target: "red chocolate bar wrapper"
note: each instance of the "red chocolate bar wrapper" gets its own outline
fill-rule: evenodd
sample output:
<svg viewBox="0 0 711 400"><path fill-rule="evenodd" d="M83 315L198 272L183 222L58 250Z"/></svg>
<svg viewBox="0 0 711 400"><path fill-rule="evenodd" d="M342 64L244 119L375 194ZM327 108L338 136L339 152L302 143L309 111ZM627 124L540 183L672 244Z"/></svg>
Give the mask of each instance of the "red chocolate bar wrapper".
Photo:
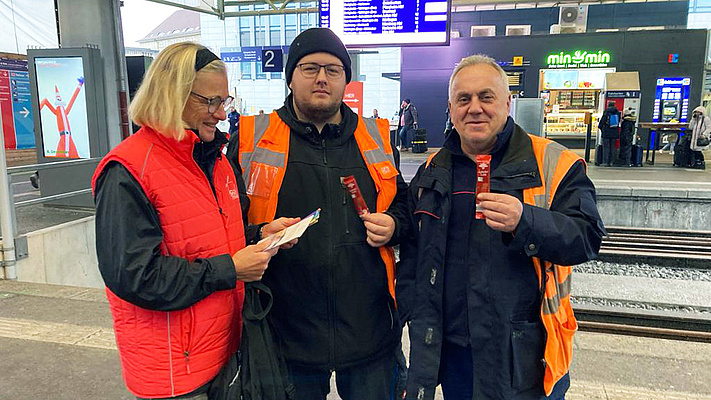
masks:
<svg viewBox="0 0 711 400"><path fill-rule="evenodd" d="M476 192L477 198L480 193L488 193L490 190L490 171L491 155L476 155L475 160L477 166L476 181ZM486 219L480 209L478 198L476 201L476 206L475 219Z"/></svg>
<svg viewBox="0 0 711 400"><path fill-rule="evenodd" d="M361 216L369 213L369 210L359 188L354 176L350 175L351 176L341 177L341 182L348 190L356 208L357 213Z"/></svg>

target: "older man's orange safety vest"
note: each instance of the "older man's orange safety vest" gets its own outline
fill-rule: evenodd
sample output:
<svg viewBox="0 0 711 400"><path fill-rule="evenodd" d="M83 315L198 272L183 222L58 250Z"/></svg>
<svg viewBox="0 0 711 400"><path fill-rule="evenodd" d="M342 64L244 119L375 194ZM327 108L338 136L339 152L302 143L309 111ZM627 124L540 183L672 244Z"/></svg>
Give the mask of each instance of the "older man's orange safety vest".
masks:
<svg viewBox="0 0 711 400"><path fill-rule="evenodd" d="M282 121L275 111L268 115L244 116L240 118L239 131L239 161L250 201L248 217L251 224L259 224L273 220L276 212L279 191L285 175L290 143L290 127ZM397 189L396 179L398 172L394 164L393 153L389 139L389 125L386 119L359 118L357 127L354 134L358 146L377 191L376 212L383 212L387 210L395 197ZM385 263L390 294L395 300L395 262L393 248L385 246L379 248L381 257Z"/></svg>
<svg viewBox="0 0 711 400"><path fill-rule="evenodd" d="M550 395L555 385L569 370L572 360L573 335L577 331L578 325L570 301L572 267L557 265L534 256L532 258L543 294L541 309L541 316L547 335L544 356L545 363L544 388L546 395ZM530 134L542 182L542 186L526 189L523 193L524 203L549 210L560 183L572 167L581 157L556 143Z"/></svg>
<svg viewBox="0 0 711 400"><path fill-rule="evenodd" d="M572 267L557 265L536 257L531 257L536 271L543 297L541 308L541 318L547 334L544 353L545 370L543 386L547 396L551 394L555 385L569 370L572 360L572 352L573 336L578 327L570 301ZM549 209L559 185L568 172L578 160L582 160L579 156L557 143L529 134L543 185L523 190L523 199L526 204L542 208ZM436 153L429 157L427 164L435 157Z"/></svg>

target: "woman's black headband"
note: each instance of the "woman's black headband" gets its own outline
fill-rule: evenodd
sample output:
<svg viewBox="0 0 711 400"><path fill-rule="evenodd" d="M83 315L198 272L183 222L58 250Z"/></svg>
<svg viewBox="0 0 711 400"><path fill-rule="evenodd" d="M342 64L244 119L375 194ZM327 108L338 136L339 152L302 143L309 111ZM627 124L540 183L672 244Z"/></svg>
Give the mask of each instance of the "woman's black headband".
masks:
<svg viewBox="0 0 711 400"><path fill-rule="evenodd" d="M202 48L197 51L195 65L195 72L199 71L207 65L216 60L220 60L221 59L208 49L206 48Z"/></svg>

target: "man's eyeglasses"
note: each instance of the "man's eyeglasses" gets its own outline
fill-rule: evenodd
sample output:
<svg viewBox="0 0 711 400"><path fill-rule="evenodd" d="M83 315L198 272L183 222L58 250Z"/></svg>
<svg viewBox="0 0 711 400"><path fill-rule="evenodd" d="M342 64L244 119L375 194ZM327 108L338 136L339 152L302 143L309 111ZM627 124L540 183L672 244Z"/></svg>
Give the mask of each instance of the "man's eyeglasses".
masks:
<svg viewBox="0 0 711 400"><path fill-rule="evenodd" d="M329 64L323 65L315 63L302 63L297 65L301 72L304 77L309 78L315 78L319 73L322 67L326 72L326 76L330 79L335 79L340 78L343 74L345 67L341 65L335 64Z"/></svg>
<svg viewBox="0 0 711 400"><path fill-rule="evenodd" d="M205 104L207 104L208 108L208 112L211 114L215 113L221 105L226 109L231 105L234 99L232 96L228 96L224 99L219 96L214 97L210 98L206 97L191 91L190 94L194 95L203 100Z"/></svg>

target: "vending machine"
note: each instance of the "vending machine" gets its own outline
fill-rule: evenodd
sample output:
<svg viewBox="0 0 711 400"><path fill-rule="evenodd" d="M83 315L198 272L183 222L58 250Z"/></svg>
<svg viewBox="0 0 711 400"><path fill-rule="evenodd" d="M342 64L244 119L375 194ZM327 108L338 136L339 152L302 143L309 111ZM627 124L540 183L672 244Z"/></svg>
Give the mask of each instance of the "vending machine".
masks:
<svg viewBox="0 0 711 400"><path fill-rule="evenodd" d="M682 77L678 78L661 78L657 79L653 115L653 122L675 122L680 123L687 122L691 79L687 77Z"/></svg>

